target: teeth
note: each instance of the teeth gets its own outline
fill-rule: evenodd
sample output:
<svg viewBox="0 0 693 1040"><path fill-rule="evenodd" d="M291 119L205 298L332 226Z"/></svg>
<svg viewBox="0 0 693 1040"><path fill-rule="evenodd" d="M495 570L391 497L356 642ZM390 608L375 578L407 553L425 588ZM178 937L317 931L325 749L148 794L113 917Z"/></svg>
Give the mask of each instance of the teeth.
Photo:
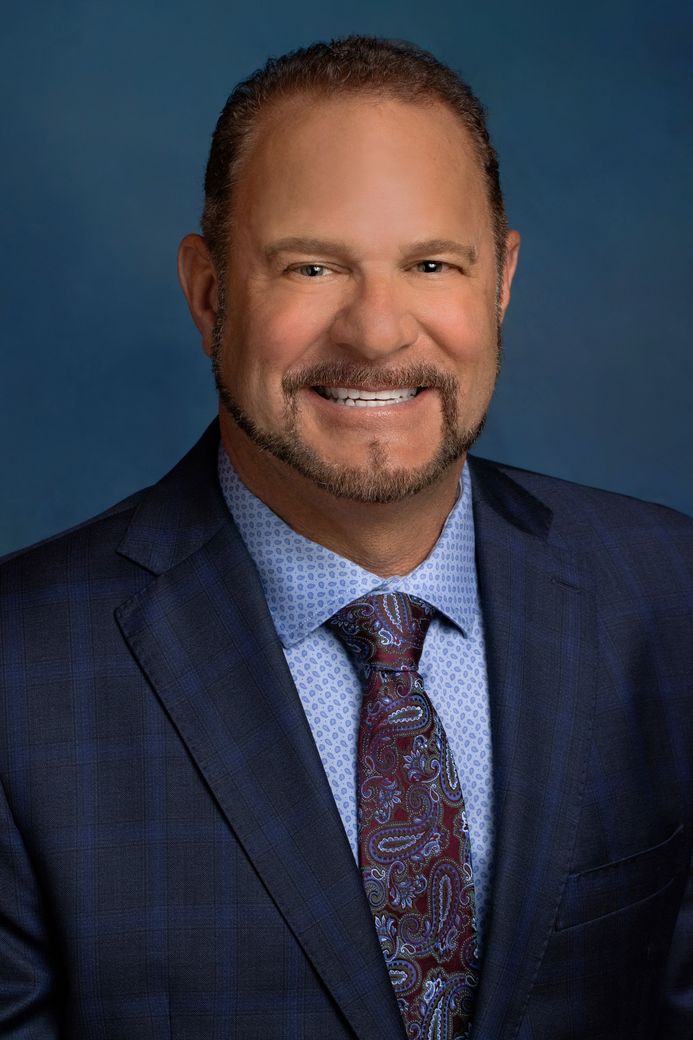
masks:
<svg viewBox="0 0 693 1040"><path fill-rule="evenodd" d="M339 404L351 407L377 407L402 403L414 397L418 392L418 388L387 389L374 391L336 387L319 387L318 389L321 395Z"/></svg>

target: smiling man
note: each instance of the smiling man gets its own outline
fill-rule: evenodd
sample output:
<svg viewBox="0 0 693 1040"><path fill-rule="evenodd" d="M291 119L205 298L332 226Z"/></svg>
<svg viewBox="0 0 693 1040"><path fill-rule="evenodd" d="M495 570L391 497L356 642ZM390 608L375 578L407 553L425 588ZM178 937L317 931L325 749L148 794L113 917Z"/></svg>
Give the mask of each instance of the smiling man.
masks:
<svg viewBox="0 0 693 1040"><path fill-rule="evenodd" d="M276 99L259 117L237 163L236 184L224 208L205 213L206 237L188 236L181 245L180 276L196 323L213 362L221 401L221 440L241 481L294 529L381 575L405 574L428 555L455 500L465 454L481 429L498 371L501 320L508 303L520 239L492 209L484 173L471 138L449 105L399 97L394 89L365 88L327 95L316 87ZM215 226L225 220L226 235Z"/></svg>
<svg viewBox="0 0 693 1040"><path fill-rule="evenodd" d="M0 1031L3 1037L92 1040L252 1038L395 1040L682 1040L693 1035L693 905L690 883L693 755L692 522L670 510L469 456L484 421L500 367L502 323L518 258L519 235L509 229L482 106L454 72L412 45L354 36L272 60L233 91L217 123L207 169L202 234L185 237L178 256L181 282L219 390L219 419L169 475L93 520L3 564L0 900Z"/></svg>

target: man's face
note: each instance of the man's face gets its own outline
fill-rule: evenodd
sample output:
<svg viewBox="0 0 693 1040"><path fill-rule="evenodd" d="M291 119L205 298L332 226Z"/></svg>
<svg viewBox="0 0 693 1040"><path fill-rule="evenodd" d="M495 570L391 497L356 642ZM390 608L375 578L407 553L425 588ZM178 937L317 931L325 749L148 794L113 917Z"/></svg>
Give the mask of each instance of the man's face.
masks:
<svg viewBox="0 0 693 1040"><path fill-rule="evenodd" d="M506 302L498 284L497 257L484 181L465 130L442 104L428 106L361 97L318 100L295 97L264 116L234 191L230 245L212 348L216 380L225 409L221 418L228 439L250 437L258 467L264 463L263 449L331 493L360 501L394 501L428 487L464 455L481 428L497 376L500 345L499 318Z"/></svg>

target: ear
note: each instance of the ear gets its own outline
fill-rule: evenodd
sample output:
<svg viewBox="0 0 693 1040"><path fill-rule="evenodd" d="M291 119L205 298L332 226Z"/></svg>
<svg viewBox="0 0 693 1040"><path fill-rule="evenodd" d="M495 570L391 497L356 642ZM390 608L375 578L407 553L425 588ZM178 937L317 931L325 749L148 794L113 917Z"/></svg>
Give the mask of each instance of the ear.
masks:
<svg viewBox="0 0 693 1040"><path fill-rule="evenodd" d="M501 321L504 316L510 301L511 291L511 286L517 266L520 244L521 241L519 232L513 230L509 230L506 236L505 259L501 279L500 307Z"/></svg>
<svg viewBox="0 0 693 1040"><path fill-rule="evenodd" d="M202 343L205 353L210 357L212 350L212 338L217 314L219 297L217 275L209 248L204 238L196 234L189 234L181 241L178 252L178 272L179 280L194 322L202 337Z"/></svg>

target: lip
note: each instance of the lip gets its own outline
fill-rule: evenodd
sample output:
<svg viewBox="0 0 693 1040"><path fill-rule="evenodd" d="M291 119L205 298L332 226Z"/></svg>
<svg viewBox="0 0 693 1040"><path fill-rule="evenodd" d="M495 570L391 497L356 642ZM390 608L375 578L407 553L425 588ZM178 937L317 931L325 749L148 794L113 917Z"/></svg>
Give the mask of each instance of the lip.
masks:
<svg viewBox="0 0 693 1040"><path fill-rule="evenodd" d="M398 414L410 421L412 411L419 408L429 400L432 392L430 388L426 387L422 389L413 397L395 404L384 404L374 407L354 407L346 406L328 398L324 397L311 387L307 387L302 391L308 398L312 406L329 417L332 422L340 421L350 425L359 425L364 422L371 423L379 418L392 421ZM358 389L373 391L392 389L374 386L372 387L359 387Z"/></svg>
<svg viewBox="0 0 693 1040"><path fill-rule="evenodd" d="M374 385L354 387L342 384L334 384L330 383L325 385L325 389L333 389L342 387L357 392L361 391L369 393L372 392L386 392L394 389L398 390L407 389L411 389L411 387L399 387L394 388L390 386L382 386Z"/></svg>

